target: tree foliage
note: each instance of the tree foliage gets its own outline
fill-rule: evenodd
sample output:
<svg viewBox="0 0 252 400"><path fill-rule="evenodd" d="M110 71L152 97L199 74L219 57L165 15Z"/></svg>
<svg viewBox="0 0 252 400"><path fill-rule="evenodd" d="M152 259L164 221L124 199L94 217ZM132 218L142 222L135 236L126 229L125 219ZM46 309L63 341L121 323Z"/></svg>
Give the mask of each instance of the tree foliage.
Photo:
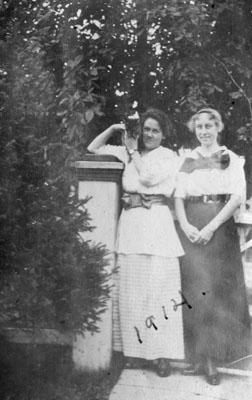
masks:
<svg viewBox="0 0 252 400"><path fill-rule="evenodd" d="M78 201L74 172L71 167L71 162L77 154L76 139L78 121L76 115L78 108L85 114L94 107L98 109L97 100L92 94L93 72L88 70L80 72L76 58L67 60L66 65L63 56L58 62L52 49L59 48L59 54L63 54L59 46L60 31L55 32L54 23L48 13L41 15L37 8L25 2L14 3L13 9L2 10L2 20L6 11L10 12L6 24L1 44L5 57L1 65L1 110L2 114L1 137L1 268L1 291L0 298L2 323L14 323L22 326L51 327L70 330L75 333L85 330L96 330L96 323L105 307L109 296L108 275L105 268L107 263L106 250L100 243L93 247L79 235L83 233L93 230L87 210L87 200ZM67 114L62 112L62 104L67 101ZM82 98L80 102L75 92L82 91ZM80 81L81 73L85 76L85 81ZM89 121L84 117L84 129ZM86 87L90 92L83 92Z"/></svg>
<svg viewBox="0 0 252 400"><path fill-rule="evenodd" d="M95 2L87 1L81 3L79 15L75 24L78 33L82 51L105 68L99 72L100 91L106 99L103 109L105 116L102 120L106 125L116 118L120 119L132 110L132 106L136 101L140 112L150 105L159 107L169 114L174 123L176 135L173 139L173 144L178 147L182 145L190 146L194 144L185 124L191 114L203 106L210 106L218 109L223 116L226 127L223 137L223 142L239 153L246 156L247 179L251 180L251 79L252 63L249 45L251 41L251 7L246 0L240 0L232 4L228 1L212 2L197 0L175 0L168 2L164 0L140 0L136 1L123 0ZM245 29L240 29L241 24Z"/></svg>
<svg viewBox="0 0 252 400"><path fill-rule="evenodd" d="M2 57L0 61L1 169L1 269L2 289L0 300L5 316L47 322L78 329L84 324L87 329L91 318L91 329L95 329L93 323L99 316L95 311L98 305L103 309L108 295L105 249L100 246L91 248L89 243L81 240L77 232L91 230L91 221L87 212L88 202L78 202L75 189L76 184L70 161L82 158L89 140L112 122L119 121L136 108L141 112L149 106L157 106L169 114L175 126L170 145L176 150L181 146L194 146L194 141L185 124L191 114L203 106L210 106L220 110L226 127L222 139L223 143L240 154L245 155L248 186L248 195L251 195L252 135L252 89L251 78L252 70L251 41L252 5L246 0L231 1L175 0L76 0L71 2L55 0L2 0L0 4L0 43Z"/></svg>

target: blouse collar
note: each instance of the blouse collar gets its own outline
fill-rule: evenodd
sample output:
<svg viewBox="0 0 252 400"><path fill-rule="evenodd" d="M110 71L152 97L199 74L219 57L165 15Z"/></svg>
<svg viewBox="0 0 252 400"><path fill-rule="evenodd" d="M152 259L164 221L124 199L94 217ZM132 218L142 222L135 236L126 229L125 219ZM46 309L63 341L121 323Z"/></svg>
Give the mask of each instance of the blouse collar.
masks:
<svg viewBox="0 0 252 400"><path fill-rule="evenodd" d="M207 155L202 153L201 148L201 146L199 146L192 151L192 154L197 157L198 159L199 155L205 158L213 156L213 155L218 153L221 152L227 151L227 147L223 145L224 146L220 146L217 151L213 151L212 153L208 154Z"/></svg>

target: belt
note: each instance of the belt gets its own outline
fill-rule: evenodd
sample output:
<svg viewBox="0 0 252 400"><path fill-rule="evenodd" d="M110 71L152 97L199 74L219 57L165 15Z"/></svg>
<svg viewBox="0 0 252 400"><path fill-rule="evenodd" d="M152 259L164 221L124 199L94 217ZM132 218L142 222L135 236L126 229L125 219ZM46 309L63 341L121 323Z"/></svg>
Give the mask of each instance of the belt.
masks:
<svg viewBox="0 0 252 400"><path fill-rule="evenodd" d="M208 195L194 196L190 196L185 199L189 202L196 203L218 203L227 202L230 198L230 194L216 194L212 195Z"/></svg>
<svg viewBox="0 0 252 400"><path fill-rule="evenodd" d="M150 209L153 204L164 205L168 206L170 200L163 195L153 195L134 193L124 193L123 197L121 198L122 202L122 205L125 210L132 209L130 208L143 207L149 209Z"/></svg>

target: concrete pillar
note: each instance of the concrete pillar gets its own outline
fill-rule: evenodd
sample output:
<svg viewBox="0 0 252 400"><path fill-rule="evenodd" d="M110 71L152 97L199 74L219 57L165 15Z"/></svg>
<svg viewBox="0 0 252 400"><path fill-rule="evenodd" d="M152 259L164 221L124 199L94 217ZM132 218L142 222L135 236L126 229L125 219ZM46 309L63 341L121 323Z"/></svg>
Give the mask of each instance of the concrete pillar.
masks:
<svg viewBox="0 0 252 400"><path fill-rule="evenodd" d="M91 225L96 227L92 232L84 234L85 240L90 240L95 243L103 243L110 252L110 261L107 269L110 274L114 265L114 254L117 224L119 215L120 194L121 190L120 187L122 171L124 167L122 163L113 156L86 155L83 161L79 161L75 163L75 168L77 169L79 185L79 198L83 199L89 196L93 197L87 202L87 208L92 219ZM73 360L76 368L81 370L96 371L109 368L112 354L112 300L110 299L107 305L107 309L101 316L101 320L97 325L100 331L97 333L84 332L84 337L79 335L73 345Z"/></svg>

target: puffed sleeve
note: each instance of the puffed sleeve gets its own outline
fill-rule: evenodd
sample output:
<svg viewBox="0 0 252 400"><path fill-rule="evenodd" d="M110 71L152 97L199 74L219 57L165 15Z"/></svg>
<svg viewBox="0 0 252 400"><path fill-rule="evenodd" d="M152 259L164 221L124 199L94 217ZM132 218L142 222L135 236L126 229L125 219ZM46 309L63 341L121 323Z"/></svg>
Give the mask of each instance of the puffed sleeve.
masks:
<svg viewBox="0 0 252 400"><path fill-rule="evenodd" d="M129 158L127 152L126 148L123 146L107 145L103 145L98 149L96 150L95 154L104 155L112 155L116 157L121 161L124 163L127 163Z"/></svg>
<svg viewBox="0 0 252 400"><path fill-rule="evenodd" d="M181 198L186 198L187 193L186 192L187 174L184 172L180 172L177 174L177 178L176 180L174 197Z"/></svg>
<svg viewBox="0 0 252 400"><path fill-rule="evenodd" d="M229 153L230 155L230 164L228 168L229 177L229 193L232 194L238 195L242 197L245 195L246 185L245 175L243 166L244 164L244 160L234 153L230 151Z"/></svg>
<svg viewBox="0 0 252 400"><path fill-rule="evenodd" d="M163 150L154 157L150 158L143 159L143 164L140 171L139 176L139 180L141 184L147 187L155 186L156 185L168 178L174 179L174 186L175 184L175 179L178 169L178 158L173 151L163 148Z"/></svg>

